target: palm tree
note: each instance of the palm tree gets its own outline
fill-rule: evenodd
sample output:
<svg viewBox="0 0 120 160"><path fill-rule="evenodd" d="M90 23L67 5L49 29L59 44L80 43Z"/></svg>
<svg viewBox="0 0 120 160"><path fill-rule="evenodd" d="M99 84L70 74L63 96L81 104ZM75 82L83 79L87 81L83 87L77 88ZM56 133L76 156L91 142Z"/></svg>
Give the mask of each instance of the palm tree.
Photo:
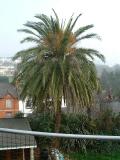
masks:
<svg viewBox="0 0 120 160"><path fill-rule="evenodd" d="M65 21L60 22L60 21L55 11L53 9L54 17L52 16L49 17L43 14L38 15L34 16L37 18L37 22L28 22L24 25L25 29L18 30L28 34L29 36L22 40L21 42L31 42L35 43L35 46L19 52L14 56L14 59L20 59L20 69L17 74L16 79L22 86L21 90L21 95L24 99L29 96L32 98L34 106L40 106L48 97L53 100L53 104L55 116L55 132L60 132L61 116L61 104L63 98L65 104L69 104L74 107L80 107L89 106L93 101L93 92L97 90L99 86L94 61L95 56L104 61L104 56L97 51L93 49L87 48L82 48L80 43L82 40L94 38L100 38L97 34L93 33L87 34L85 36L84 32L94 27L93 25L89 25L81 27L75 31L74 30L75 25L77 21L81 14L74 20L72 15L66 25Z"/></svg>

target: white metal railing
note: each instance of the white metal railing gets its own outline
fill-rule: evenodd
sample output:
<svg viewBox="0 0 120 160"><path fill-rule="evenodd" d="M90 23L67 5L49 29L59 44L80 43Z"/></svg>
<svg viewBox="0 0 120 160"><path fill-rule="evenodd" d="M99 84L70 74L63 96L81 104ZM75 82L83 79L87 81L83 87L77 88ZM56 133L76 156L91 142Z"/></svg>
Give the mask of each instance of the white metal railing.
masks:
<svg viewBox="0 0 120 160"><path fill-rule="evenodd" d="M40 132L32 131L22 130L12 129L4 128L0 128L0 132L11 133L20 134L29 135L47 137L55 137L64 138L68 138L83 139L88 139L103 140L114 140L112 141L118 140L116 141L120 140L120 136L116 136L100 135L90 135L76 134L72 134L56 133Z"/></svg>

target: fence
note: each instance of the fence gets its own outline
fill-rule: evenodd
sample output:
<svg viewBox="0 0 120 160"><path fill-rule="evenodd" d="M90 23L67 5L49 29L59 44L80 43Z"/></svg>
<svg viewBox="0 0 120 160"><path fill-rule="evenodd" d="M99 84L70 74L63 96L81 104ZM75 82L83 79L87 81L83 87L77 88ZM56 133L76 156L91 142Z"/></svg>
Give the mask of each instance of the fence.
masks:
<svg viewBox="0 0 120 160"><path fill-rule="evenodd" d="M82 135L55 133L39 132L20 130L10 129L0 128L0 160L42 160L46 160L47 159L48 151L44 149L40 156L41 147L38 140L40 136L44 141L44 137L50 137L50 139L57 137L59 138L63 145L60 150L61 150L62 154L61 154L57 152L59 151L54 149L52 154L56 155L56 159L63 159L63 155L64 155L64 159L70 160L74 159L79 160L77 159L84 160L120 160L120 136L114 136L94 135Z"/></svg>

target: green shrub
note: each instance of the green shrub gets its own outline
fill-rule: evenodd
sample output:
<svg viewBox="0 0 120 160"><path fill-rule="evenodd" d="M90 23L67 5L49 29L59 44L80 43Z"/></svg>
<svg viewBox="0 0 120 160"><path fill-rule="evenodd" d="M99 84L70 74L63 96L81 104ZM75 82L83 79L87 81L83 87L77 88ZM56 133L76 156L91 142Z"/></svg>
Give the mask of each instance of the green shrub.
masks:
<svg viewBox="0 0 120 160"><path fill-rule="evenodd" d="M17 118L23 118L24 117L24 113L19 111L19 112L16 113L14 117Z"/></svg>
<svg viewBox="0 0 120 160"><path fill-rule="evenodd" d="M120 135L120 113L119 115L115 115L110 111L104 111L106 112L100 114L97 118L90 121L86 115L78 114L62 114L61 131L60 130L61 133L80 134L89 134L108 135ZM111 150L111 148L114 150L119 150L120 152L120 144L119 142L103 141L89 140L73 139L65 138L61 138L60 141L60 148L65 152L76 151L74 152L78 151L86 153L87 151L92 150L97 153L107 152L108 154ZM44 132L54 132L54 115L52 115L48 113L37 113L39 114L34 114L29 117L29 119L31 126L32 130ZM37 141L40 146L41 147L50 146L52 138L48 137L37 137Z"/></svg>
<svg viewBox="0 0 120 160"><path fill-rule="evenodd" d="M42 114L44 113L39 113L35 114L32 114L32 115L28 117L32 130L36 131L45 132L53 132L54 126L54 120L53 116L49 115L51 114L46 113ZM37 144L42 147L50 146L51 142L51 138L49 137L36 137L37 141Z"/></svg>

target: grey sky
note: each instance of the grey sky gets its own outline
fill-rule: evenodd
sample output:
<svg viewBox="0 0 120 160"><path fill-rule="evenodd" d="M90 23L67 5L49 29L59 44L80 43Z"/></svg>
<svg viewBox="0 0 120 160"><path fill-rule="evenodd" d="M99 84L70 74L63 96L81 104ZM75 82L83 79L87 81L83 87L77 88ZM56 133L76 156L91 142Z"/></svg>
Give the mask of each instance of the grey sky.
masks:
<svg viewBox="0 0 120 160"><path fill-rule="evenodd" d="M120 0L64 0L58 0L60 1L54 0L0 0L0 57L5 56L12 56L18 51L28 46L25 44L20 44L20 40L26 35L17 32L17 28L18 29L22 28L22 24L29 20L34 20L34 15L38 13L43 13L48 15L52 14L52 10L51 10L53 7L61 18L67 18L71 16L74 12L76 16L77 15L82 12L83 16L79 19L78 23L79 27L85 24L91 24L91 23L95 25L95 27L93 31L98 33L101 37L103 41L99 41L95 40L90 42L87 41L83 43L83 45L94 48L98 49L102 52L101 53L105 55L107 64L112 65L116 63L120 64L120 39L119 41L120 33L120 18L119 20L120 12Z"/></svg>

